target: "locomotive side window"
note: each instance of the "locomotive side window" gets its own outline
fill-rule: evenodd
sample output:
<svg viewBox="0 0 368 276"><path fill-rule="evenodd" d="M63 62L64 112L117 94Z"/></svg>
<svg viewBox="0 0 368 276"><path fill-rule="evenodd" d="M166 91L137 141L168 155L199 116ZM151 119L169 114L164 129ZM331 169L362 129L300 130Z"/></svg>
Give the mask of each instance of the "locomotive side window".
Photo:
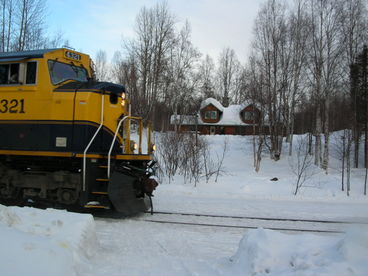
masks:
<svg viewBox="0 0 368 276"><path fill-rule="evenodd" d="M87 72L84 68L75 66L75 65L63 63L51 60L49 60L48 63L50 73L52 82L54 84L59 84L67 80L74 80L83 82L87 82Z"/></svg>
<svg viewBox="0 0 368 276"><path fill-rule="evenodd" d="M37 66L37 62L27 62L26 80L26 84L35 84L36 82L36 76Z"/></svg>
<svg viewBox="0 0 368 276"><path fill-rule="evenodd" d="M7 64L1 64L0 67L0 83L1 85L6 84L8 84L9 66L8 64Z"/></svg>
<svg viewBox="0 0 368 276"><path fill-rule="evenodd" d="M20 66L18 63L15 63L11 64L1 64L0 67L0 84L16 84L20 83L19 80L19 70Z"/></svg>
<svg viewBox="0 0 368 276"><path fill-rule="evenodd" d="M117 104L118 102L118 95L116 94L110 94L110 103L113 104Z"/></svg>
<svg viewBox="0 0 368 276"><path fill-rule="evenodd" d="M19 64L10 64L10 68L9 83L12 84L18 84L19 82Z"/></svg>

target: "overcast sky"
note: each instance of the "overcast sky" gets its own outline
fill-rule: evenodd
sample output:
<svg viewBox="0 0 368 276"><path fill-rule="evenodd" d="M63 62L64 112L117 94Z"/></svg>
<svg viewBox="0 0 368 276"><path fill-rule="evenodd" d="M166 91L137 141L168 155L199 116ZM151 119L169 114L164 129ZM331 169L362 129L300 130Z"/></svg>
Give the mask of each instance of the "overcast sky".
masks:
<svg viewBox="0 0 368 276"><path fill-rule="evenodd" d="M129 38L134 37L134 28L136 15L143 6L151 7L161 0L48 0L48 25L51 32L62 30L64 38L69 40L71 47L95 57L96 52L100 49L107 51L109 60L115 51L121 49L122 37ZM192 41L202 54L210 54L216 61L223 47L229 47L235 50L241 62L245 62L249 51L253 25L261 0L167 0L169 9L174 13L180 26L187 19L192 27Z"/></svg>

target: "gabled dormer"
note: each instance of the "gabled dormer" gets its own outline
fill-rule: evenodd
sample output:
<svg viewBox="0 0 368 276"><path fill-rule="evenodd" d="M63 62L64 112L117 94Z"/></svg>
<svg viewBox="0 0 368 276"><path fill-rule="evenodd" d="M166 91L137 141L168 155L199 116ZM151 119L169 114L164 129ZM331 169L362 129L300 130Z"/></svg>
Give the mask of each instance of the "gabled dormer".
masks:
<svg viewBox="0 0 368 276"><path fill-rule="evenodd" d="M224 108L223 107L217 100L212 98L208 98L201 103L200 112L201 120L205 123L218 123L220 120L222 116Z"/></svg>
<svg viewBox="0 0 368 276"><path fill-rule="evenodd" d="M259 109L253 104L250 104L241 110L240 115L242 121L247 124L258 124L259 122L260 116L261 114Z"/></svg>

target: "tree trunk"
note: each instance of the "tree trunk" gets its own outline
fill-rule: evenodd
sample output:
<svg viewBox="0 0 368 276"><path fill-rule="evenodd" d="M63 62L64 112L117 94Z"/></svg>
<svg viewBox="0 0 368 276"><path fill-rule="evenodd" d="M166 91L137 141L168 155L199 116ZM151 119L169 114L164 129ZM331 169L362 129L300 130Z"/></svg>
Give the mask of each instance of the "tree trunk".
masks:
<svg viewBox="0 0 368 276"><path fill-rule="evenodd" d="M6 9L6 1L4 0L2 2L3 7L2 14L2 28L1 39L2 39L1 43L1 47L0 51L5 52L5 32L6 16L5 17Z"/></svg>
<svg viewBox="0 0 368 276"><path fill-rule="evenodd" d="M6 39L6 51L7 53L10 49L10 38L11 40L10 36L11 34L12 18L13 8L12 1L9 2L8 23L8 27Z"/></svg>
<svg viewBox="0 0 368 276"><path fill-rule="evenodd" d="M364 195L367 195L367 182L368 168L366 168L365 171L365 175L364 190Z"/></svg>
<svg viewBox="0 0 368 276"><path fill-rule="evenodd" d="M360 144L361 134L360 129L359 131L356 121L353 129L354 149L354 166L355 168L359 168L359 156Z"/></svg>
<svg viewBox="0 0 368 276"><path fill-rule="evenodd" d="M346 130L344 130L344 134L342 138L343 142L342 157L342 170L341 187L342 191L344 191L344 179L345 175L344 177L345 168L346 148L346 143L345 145L346 139Z"/></svg>
<svg viewBox="0 0 368 276"><path fill-rule="evenodd" d="M320 105L321 104L317 103L316 118L316 132L315 136L316 141L315 142L315 160L314 162L316 166L320 166L321 152L321 138L322 126L322 122L320 109Z"/></svg>
<svg viewBox="0 0 368 276"><path fill-rule="evenodd" d="M328 97L325 101L325 114L324 131L324 135L325 139L324 143L324 147L323 158L322 167L325 171L327 175L328 174L329 156L329 143L330 139L329 126L329 112L330 106Z"/></svg>

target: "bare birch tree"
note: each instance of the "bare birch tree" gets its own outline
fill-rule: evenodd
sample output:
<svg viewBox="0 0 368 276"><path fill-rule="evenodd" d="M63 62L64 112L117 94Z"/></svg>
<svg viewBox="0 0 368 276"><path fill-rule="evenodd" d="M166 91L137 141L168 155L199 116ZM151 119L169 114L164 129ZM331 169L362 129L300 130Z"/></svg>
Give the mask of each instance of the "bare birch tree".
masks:
<svg viewBox="0 0 368 276"><path fill-rule="evenodd" d="M213 59L208 55L206 55L204 59L202 61L199 67L198 75L199 85L199 91L201 96L205 98L209 98L210 97L214 98L215 96L215 80L214 73L215 65Z"/></svg>
<svg viewBox="0 0 368 276"><path fill-rule="evenodd" d="M191 114L191 107L195 101L193 97L195 88L197 85L197 78L194 73L194 68L198 61L200 56L199 52L192 44L190 39L191 31L190 25L187 21L177 36L170 53L167 65L167 69L165 72L165 83L163 87L164 102L166 105L171 107L171 112L175 114L181 113L184 114Z"/></svg>
<svg viewBox="0 0 368 276"><path fill-rule="evenodd" d="M125 60L129 60L129 63L133 62L136 69L137 77L137 90L132 92L132 104L140 107L136 114L145 118L149 117L154 119L156 106L159 99L163 97L161 87L164 82L164 75L167 65L169 55L175 41L174 28L175 19L173 14L169 11L167 3L163 2L151 8L143 7L140 11L136 18L135 32L137 37L125 43L124 49L127 54ZM138 94L133 96L133 92Z"/></svg>
<svg viewBox="0 0 368 276"><path fill-rule="evenodd" d="M262 157L262 153L265 142L265 134L262 130L264 129L266 113L263 97L264 91L264 83L263 76L258 67L257 58L255 54L252 54L250 57L248 67L246 71L247 78L246 80L247 84L246 84L248 92L246 96L247 99L250 99L251 103L256 106L260 109L260 113L257 124L253 124L252 142L254 163L255 170L257 173L260 169ZM258 128L258 133L256 132Z"/></svg>
<svg viewBox="0 0 368 276"><path fill-rule="evenodd" d="M341 1L325 0L311 0L310 5L311 31L311 50L309 54L310 63L309 64L311 80L311 84L313 88L312 96L316 107L315 138L315 164L321 166L327 173L329 160L330 122L330 100L332 96L336 91L336 84L338 76L338 70L339 62L341 62L342 46L340 42L341 18L343 8ZM324 144L322 152L322 133L324 133Z"/></svg>
<svg viewBox="0 0 368 276"><path fill-rule="evenodd" d="M20 51L38 48L45 43L43 34L44 30L45 6L45 0L16 0L16 10L15 14L17 27L15 31L16 40L14 45L15 50Z"/></svg>
<svg viewBox="0 0 368 276"><path fill-rule="evenodd" d="M107 63L107 56L105 51L101 50L99 50L96 55L95 62L95 69L96 79L99 81L107 81L108 75L109 75Z"/></svg>
<svg viewBox="0 0 368 276"><path fill-rule="evenodd" d="M3 52L7 52L11 50L12 40L13 42L14 18L14 8L15 10L14 1L12 0L1 0L0 4L2 17L1 20L1 44L0 51Z"/></svg>
<svg viewBox="0 0 368 276"><path fill-rule="evenodd" d="M295 115L297 104L300 100L302 95L306 92L306 88L304 84L305 72L306 60L307 44L309 36L309 27L310 29L309 19L305 11L306 5L306 1L302 0L297 0L295 6L291 13L288 23L289 27L289 34L291 55L289 92L286 100L288 108L288 112L286 115L287 120L286 129L286 135L289 142L289 156L292 156L293 144L293 138L295 119Z"/></svg>
<svg viewBox="0 0 368 276"><path fill-rule="evenodd" d="M259 53L258 60L259 68L263 76L265 91L264 101L265 100L268 117L270 133L270 139L271 145L269 146L270 150L271 158L277 161L280 157L281 153L283 129L281 128L284 118L284 95L287 90L288 84L288 72L290 64L290 54L287 49L287 28L285 12L285 5L273 0L269 0L261 9L257 17L254 30L255 38L253 45L255 52Z"/></svg>
<svg viewBox="0 0 368 276"><path fill-rule="evenodd" d="M218 94L222 99L222 103L224 106L228 106L230 102L230 99L234 96L235 92L236 77L239 71L240 64L237 58L234 50L230 48L225 48L221 53L219 58L217 76L218 74L218 90L219 88Z"/></svg>
<svg viewBox="0 0 368 276"><path fill-rule="evenodd" d="M294 194L296 196L299 190L308 179L312 176L314 172L312 167L313 165L313 158L308 153L308 143L306 137L297 140L297 146L296 157L289 156L289 164L291 169L296 178Z"/></svg>
<svg viewBox="0 0 368 276"><path fill-rule="evenodd" d="M350 106L352 110L351 117L351 127L353 131L354 155L354 167L359 168L359 153L362 129L363 127L358 118L358 95L351 90L350 81L350 67L356 60L360 51L365 43L367 42L368 36L366 31L368 27L367 16L367 9L363 0L347 0L342 4L344 5L342 21L343 21L342 28L344 56L344 66L342 66L342 73L344 93L348 95L350 99Z"/></svg>

